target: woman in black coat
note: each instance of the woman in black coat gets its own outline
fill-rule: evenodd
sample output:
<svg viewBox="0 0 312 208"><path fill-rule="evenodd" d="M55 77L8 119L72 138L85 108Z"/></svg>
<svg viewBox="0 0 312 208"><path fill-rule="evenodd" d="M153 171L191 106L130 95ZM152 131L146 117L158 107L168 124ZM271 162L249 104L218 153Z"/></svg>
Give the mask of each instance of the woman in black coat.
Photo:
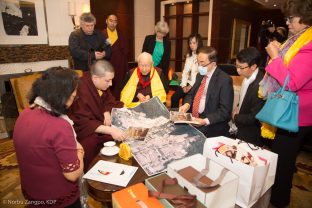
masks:
<svg viewBox="0 0 312 208"><path fill-rule="evenodd" d="M155 34L146 36L144 42L142 52L147 52L151 54L153 58L153 62L155 67L161 68L166 77L168 77L168 71L170 58L171 48L171 44L169 40L166 36L168 34L169 30L168 24L164 21L159 21L155 26Z"/></svg>

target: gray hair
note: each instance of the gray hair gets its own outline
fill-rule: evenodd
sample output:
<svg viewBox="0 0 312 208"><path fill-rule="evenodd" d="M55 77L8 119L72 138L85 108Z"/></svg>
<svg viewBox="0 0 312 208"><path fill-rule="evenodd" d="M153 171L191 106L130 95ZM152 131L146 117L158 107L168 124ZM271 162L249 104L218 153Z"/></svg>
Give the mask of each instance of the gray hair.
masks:
<svg viewBox="0 0 312 208"><path fill-rule="evenodd" d="M106 72L109 72L114 73L115 71L111 63L105 60L100 60L98 61L94 64L91 66L91 70L90 71L91 75L100 76L104 76Z"/></svg>
<svg viewBox="0 0 312 208"><path fill-rule="evenodd" d="M80 17L80 22L83 22L92 23L96 24L96 20L95 16L91 13L90 12L88 13L82 13L82 15Z"/></svg>
<svg viewBox="0 0 312 208"><path fill-rule="evenodd" d="M155 28L155 33L158 32L160 32L165 34L169 33L169 27L167 23L167 22L164 21L160 21L156 23Z"/></svg>
<svg viewBox="0 0 312 208"><path fill-rule="evenodd" d="M152 56L151 54L146 52L143 52L140 54L139 55L137 58L137 62L139 63L142 58L146 58L149 59L151 64L153 65L153 61Z"/></svg>

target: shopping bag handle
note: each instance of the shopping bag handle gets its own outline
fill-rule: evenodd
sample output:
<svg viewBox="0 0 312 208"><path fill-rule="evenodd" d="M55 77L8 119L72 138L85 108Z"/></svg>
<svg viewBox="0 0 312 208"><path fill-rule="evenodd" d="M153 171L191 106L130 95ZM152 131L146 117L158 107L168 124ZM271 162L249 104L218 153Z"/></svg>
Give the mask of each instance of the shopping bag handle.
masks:
<svg viewBox="0 0 312 208"><path fill-rule="evenodd" d="M162 184L160 190L160 192L154 191L148 191L148 195L154 197L162 199L166 199L173 205L177 208L191 208L196 206L196 195L178 195L166 193L164 193L164 187L168 185L174 185L178 184L178 182L176 178L170 178L162 180Z"/></svg>
<svg viewBox="0 0 312 208"><path fill-rule="evenodd" d="M262 151L263 148L253 144L248 143L248 142L241 140L237 139L239 140L237 144L240 145L238 144L246 143L250 149L254 151L257 150L261 149ZM254 147L251 146L253 145Z"/></svg>

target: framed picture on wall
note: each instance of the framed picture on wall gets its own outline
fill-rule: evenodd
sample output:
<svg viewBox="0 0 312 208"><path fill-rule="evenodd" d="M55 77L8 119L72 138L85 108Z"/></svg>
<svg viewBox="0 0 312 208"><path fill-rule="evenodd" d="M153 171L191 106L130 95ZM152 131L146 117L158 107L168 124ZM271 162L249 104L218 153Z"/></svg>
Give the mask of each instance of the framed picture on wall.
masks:
<svg viewBox="0 0 312 208"><path fill-rule="evenodd" d="M238 52L243 49L249 47L250 40L251 24L252 23L243 20L237 19L235 17L233 24L232 38L231 53L231 59L235 59Z"/></svg>
<svg viewBox="0 0 312 208"><path fill-rule="evenodd" d="M25 44L47 44L47 33L45 19L44 4L43 0L0 0L0 8L1 12L0 17L0 45Z"/></svg>

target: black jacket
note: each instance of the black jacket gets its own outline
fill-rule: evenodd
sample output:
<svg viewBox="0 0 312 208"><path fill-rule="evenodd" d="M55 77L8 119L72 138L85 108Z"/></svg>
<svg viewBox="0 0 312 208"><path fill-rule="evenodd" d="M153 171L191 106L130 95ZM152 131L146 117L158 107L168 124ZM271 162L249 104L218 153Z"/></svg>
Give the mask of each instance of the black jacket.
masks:
<svg viewBox="0 0 312 208"><path fill-rule="evenodd" d="M232 78L227 74L217 67L211 77L208 87L206 97L205 108L202 114L199 114L200 118L208 118L210 124L206 126L202 126L198 128L206 137L225 136L229 136L228 133L229 127L228 122L231 118L231 114L232 112L234 95L233 84ZM191 105L190 112L192 112L192 107L195 96L198 90L202 80L204 76L203 76L198 73L194 85L189 93L184 97L184 102Z"/></svg>
<svg viewBox="0 0 312 208"><path fill-rule="evenodd" d="M169 65L171 49L171 45L170 40L166 37L164 37L163 40L164 49L164 53L162 58L160 62L156 67L161 68L166 77L168 76ZM150 35L146 36L144 42L142 52L147 52L151 54L153 54L154 49L156 44L156 35L154 34L155 35Z"/></svg>
<svg viewBox="0 0 312 208"><path fill-rule="evenodd" d="M89 65L93 64L95 61L95 55L94 51L102 51L104 50L106 52L105 59L109 60L111 56L111 47L109 43L107 42L105 37L102 33L102 32L96 29L94 31L92 35L87 35L81 30L83 29L79 29L75 31L74 31L70 34L69 41L69 47L72 58L73 56L74 65L74 69L79 69L85 71L89 70Z"/></svg>
<svg viewBox="0 0 312 208"><path fill-rule="evenodd" d="M240 112L234 116L234 120L235 124L238 128L237 137L238 138L247 142L252 143L259 146L262 146L261 130L260 128L261 126L259 121L254 116L260 111L264 104L264 100L258 97L259 82L263 79L264 73L259 70L255 80L249 85L245 95L244 99L240 108Z"/></svg>

